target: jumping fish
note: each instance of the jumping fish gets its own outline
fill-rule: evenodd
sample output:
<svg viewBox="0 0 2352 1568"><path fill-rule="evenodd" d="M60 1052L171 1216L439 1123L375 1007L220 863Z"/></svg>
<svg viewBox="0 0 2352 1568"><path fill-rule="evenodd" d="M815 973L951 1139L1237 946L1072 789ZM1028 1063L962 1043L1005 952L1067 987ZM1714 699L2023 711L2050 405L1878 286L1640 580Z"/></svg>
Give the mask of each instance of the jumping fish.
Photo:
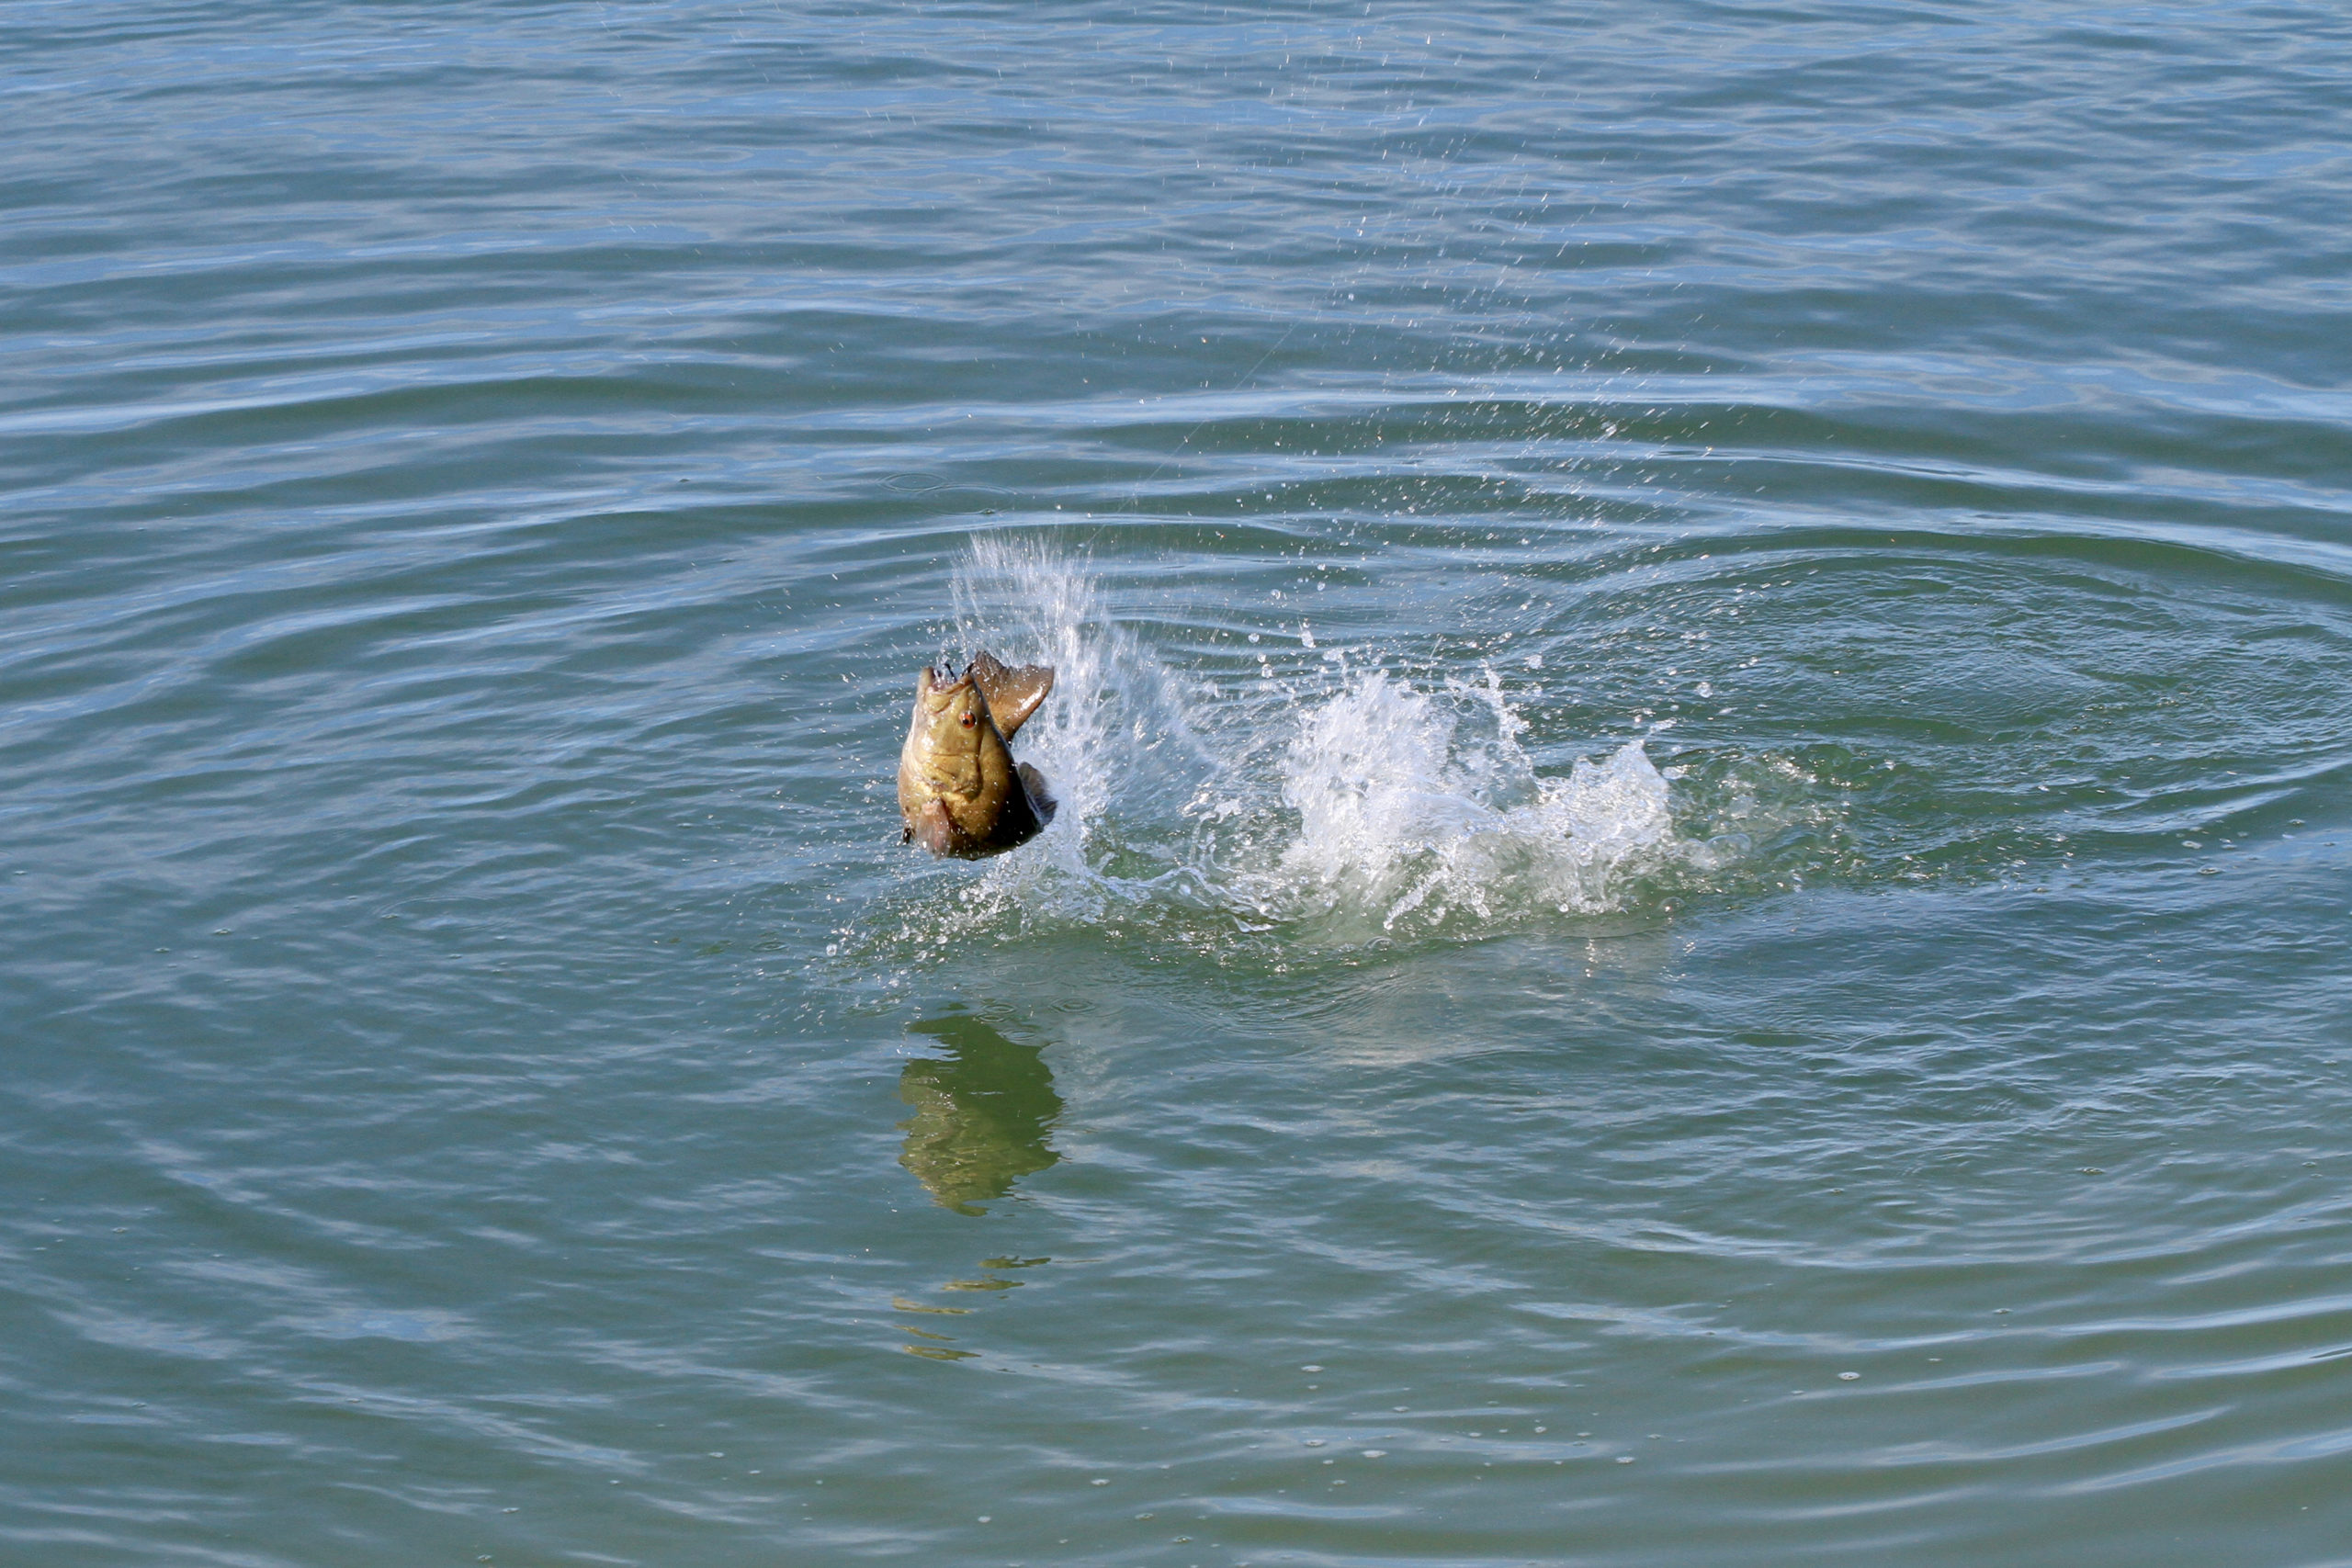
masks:
<svg viewBox="0 0 2352 1568"><path fill-rule="evenodd" d="M899 799L907 826L901 842L918 842L935 855L978 859L1002 852L1034 838L1054 816L1057 806L1037 769L1012 760L1007 743L1053 688L1054 671L1045 666L1007 667L980 650L959 677L925 668L919 676L910 725L901 753L898 779Z"/></svg>

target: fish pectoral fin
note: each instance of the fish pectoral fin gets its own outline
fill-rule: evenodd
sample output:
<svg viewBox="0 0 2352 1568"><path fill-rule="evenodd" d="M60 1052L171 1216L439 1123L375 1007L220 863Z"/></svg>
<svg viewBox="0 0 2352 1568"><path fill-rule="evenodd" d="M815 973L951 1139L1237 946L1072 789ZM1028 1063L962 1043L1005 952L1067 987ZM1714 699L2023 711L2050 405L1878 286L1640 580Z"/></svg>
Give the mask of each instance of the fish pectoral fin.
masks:
<svg viewBox="0 0 2352 1568"><path fill-rule="evenodd" d="M910 840L918 843L933 854L943 856L956 852L956 834L953 821L944 802L933 798L925 802L910 819L907 831Z"/></svg>
<svg viewBox="0 0 2352 1568"><path fill-rule="evenodd" d="M1001 735L1009 739L1039 705L1054 685L1055 672L1051 668L1040 665L1007 667L984 650L976 654L969 671L986 703Z"/></svg>
<svg viewBox="0 0 2352 1568"><path fill-rule="evenodd" d="M1040 823L1050 823L1057 809L1057 802L1049 795L1044 776L1033 765L1023 762L1017 765L1017 772Z"/></svg>

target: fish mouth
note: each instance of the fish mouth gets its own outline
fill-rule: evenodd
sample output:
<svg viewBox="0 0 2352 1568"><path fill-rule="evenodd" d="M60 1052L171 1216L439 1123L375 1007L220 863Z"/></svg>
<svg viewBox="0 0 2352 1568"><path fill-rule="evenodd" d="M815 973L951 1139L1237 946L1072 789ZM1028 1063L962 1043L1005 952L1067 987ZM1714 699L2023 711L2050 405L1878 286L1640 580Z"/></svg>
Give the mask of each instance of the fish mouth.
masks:
<svg viewBox="0 0 2352 1568"><path fill-rule="evenodd" d="M974 678L971 667L967 666L959 672L952 663L944 662L939 665L926 666L922 671L923 682L926 695L944 698L974 685Z"/></svg>
<svg viewBox="0 0 2352 1568"><path fill-rule="evenodd" d="M943 682L942 672L926 666L922 672L916 694L916 712L934 719L944 717L968 693L978 696L977 684L968 673L955 675L951 671Z"/></svg>

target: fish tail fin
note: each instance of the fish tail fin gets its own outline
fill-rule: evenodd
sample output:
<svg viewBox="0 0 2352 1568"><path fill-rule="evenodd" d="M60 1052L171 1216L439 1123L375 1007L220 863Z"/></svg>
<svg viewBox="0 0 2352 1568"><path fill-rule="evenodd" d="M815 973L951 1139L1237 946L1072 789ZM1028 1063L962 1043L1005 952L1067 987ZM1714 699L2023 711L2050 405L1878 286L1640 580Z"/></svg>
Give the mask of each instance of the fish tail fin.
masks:
<svg viewBox="0 0 2352 1568"><path fill-rule="evenodd" d="M979 689L1001 735L1009 740L1052 690L1056 672L1049 667L1039 665L1007 667L984 649L974 656L969 671Z"/></svg>

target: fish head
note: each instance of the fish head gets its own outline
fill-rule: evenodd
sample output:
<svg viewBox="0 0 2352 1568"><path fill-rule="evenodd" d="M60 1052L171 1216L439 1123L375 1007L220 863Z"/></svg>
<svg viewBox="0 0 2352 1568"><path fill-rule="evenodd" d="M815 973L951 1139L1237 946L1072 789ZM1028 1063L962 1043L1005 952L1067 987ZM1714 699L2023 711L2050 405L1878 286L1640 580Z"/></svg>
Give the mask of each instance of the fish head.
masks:
<svg viewBox="0 0 2352 1568"><path fill-rule="evenodd" d="M921 756L934 771L959 775L967 766L975 768L985 739L994 730L986 698L969 671L956 677L926 667L920 674L908 739L909 753Z"/></svg>

